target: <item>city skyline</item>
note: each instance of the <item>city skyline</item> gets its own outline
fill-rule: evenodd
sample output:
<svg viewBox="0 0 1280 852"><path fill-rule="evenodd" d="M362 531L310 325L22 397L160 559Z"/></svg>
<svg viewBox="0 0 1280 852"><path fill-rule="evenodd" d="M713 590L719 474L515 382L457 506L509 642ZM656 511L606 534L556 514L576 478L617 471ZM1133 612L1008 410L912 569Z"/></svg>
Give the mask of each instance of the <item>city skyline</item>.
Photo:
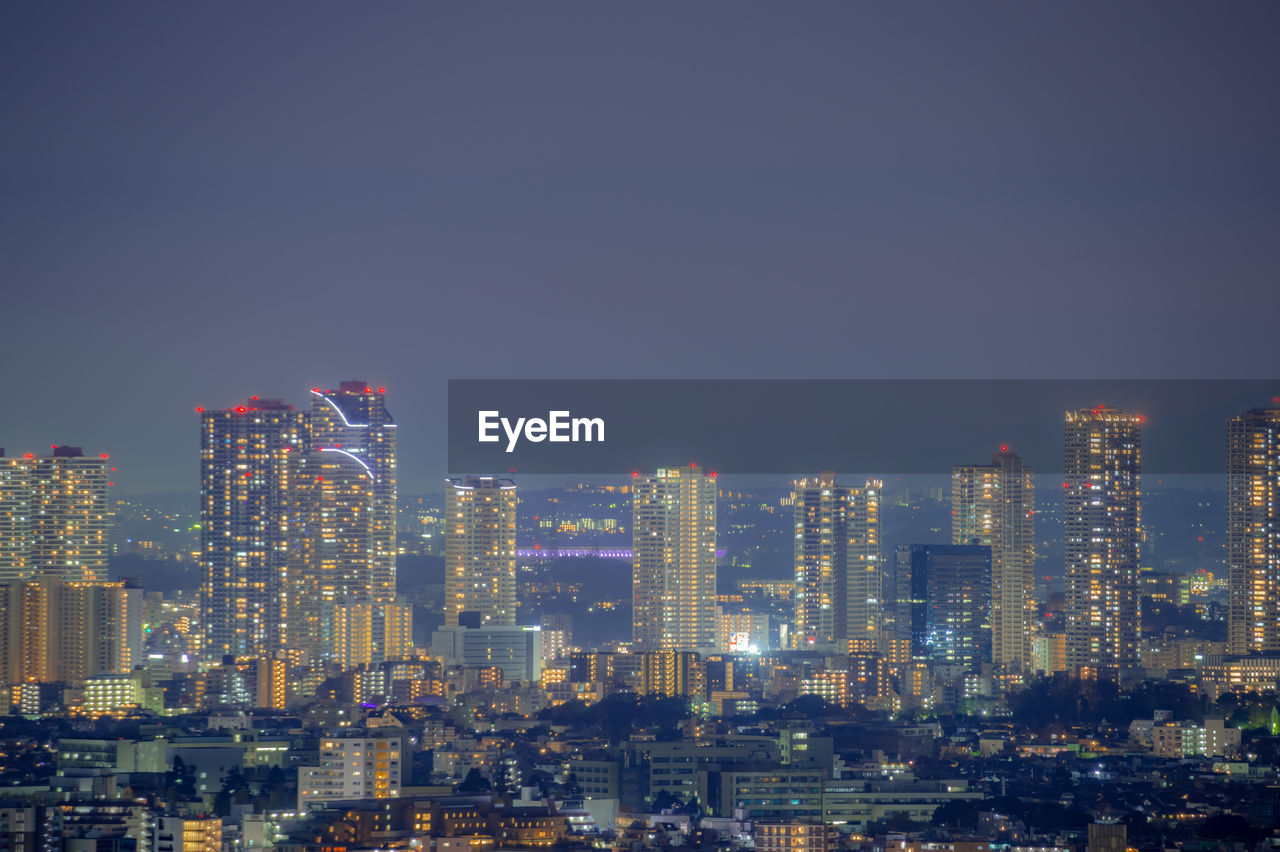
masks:
<svg viewBox="0 0 1280 852"><path fill-rule="evenodd" d="M0 847L48 852L338 852L1262 852L1280 849L1280 385L1274 367L1280 299L1280 6L1274 0L920 4L727 0L489 5L281 2L257 4L12 3L0 28L0 365Z"/></svg>

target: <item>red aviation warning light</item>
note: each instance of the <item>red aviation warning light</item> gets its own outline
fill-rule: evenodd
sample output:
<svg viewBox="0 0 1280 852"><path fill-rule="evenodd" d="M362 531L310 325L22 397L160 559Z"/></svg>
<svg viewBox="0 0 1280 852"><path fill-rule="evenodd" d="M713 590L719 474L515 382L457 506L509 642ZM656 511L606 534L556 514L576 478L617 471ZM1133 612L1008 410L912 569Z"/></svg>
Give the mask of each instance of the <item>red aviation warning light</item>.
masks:
<svg viewBox="0 0 1280 852"><path fill-rule="evenodd" d="M246 410L246 408L242 406L239 407L235 410L239 413L244 413Z"/></svg>
<svg viewBox="0 0 1280 852"><path fill-rule="evenodd" d="M204 412L204 408L202 407L198 407L195 409L197 413L202 413Z"/></svg>

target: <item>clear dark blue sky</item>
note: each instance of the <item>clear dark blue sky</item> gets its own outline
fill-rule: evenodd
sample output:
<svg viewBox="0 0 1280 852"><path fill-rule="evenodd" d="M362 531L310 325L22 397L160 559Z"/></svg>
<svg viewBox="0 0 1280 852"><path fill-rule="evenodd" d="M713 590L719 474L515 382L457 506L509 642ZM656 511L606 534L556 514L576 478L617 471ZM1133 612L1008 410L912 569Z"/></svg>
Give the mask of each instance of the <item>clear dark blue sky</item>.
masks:
<svg viewBox="0 0 1280 852"><path fill-rule="evenodd" d="M114 453L124 491L197 488L197 405L228 407L251 393L305 402L305 389L355 377L386 386L401 427L403 490L425 489L444 468L444 381L449 377L1274 376L1280 296L1280 5L1273 3L894 3L178 4L10 4L0 22L0 361L6 386L0 405L0 444L17 453L66 442Z"/></svg>

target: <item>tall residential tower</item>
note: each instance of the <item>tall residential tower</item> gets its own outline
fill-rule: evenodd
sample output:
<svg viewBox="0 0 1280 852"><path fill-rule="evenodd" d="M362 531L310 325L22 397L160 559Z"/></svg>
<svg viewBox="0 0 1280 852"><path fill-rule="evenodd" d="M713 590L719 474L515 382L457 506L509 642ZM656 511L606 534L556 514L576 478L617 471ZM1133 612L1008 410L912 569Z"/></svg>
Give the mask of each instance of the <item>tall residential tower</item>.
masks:
<svg viewBox="0 0 1280 852"><path fill-rule="evenodd" d="M205 575L202 593L206 656L217 661L224 655L268 656L289 646L289 571L294 533L292 521L297 514L295 480L298 455L307 451L305 414L276 399L252 399L237 408L202 413L201 466L201 560Z"/></svg>
<svg viewBox="0 0 1280 852"><path fill-rule="evenodd" d="M1034 621L1034 472L1006 445L993 455L991 464L956 467L953 471L952 506L952 544L965 545L975 542L991 548L991 637L993 663L1020 670L1028 665L1030 658L1029 630Z"/></svg>
<svg viewBox="0 0 1280 852"><path fill-rule="evenodd" d="M716 476L693 464L686 468L661 468L653 475L637 476L633 492L633 639L638 650L692 650L716 648Z"/></svg>
<svg viewBox="0 0 1280 852"><path fill-rule="evenodd" d="M792 495L795 515L795 561L796 583L794 643L800 648L834 648L847 654L850 641L863 643L863 651L875 650L881 601L880 522L879 503L882 486L878 481L868 481L863 488L836 484L834 472L823 472L815 479L796 482Z"/></svg>
<svg viewBox="0 0 1280 852"><path fill-rule="evenodd" d="M1229 610L1228 651L1234 654L1280 651L1280 411L1279 407L1255 408L1236 415L1228 421L1228 532Z"/></svg>
<svg viewBox="0 0 1280 852"><path fill-rule="evenodd" d="M445 577L445 626L458 626L460 613L478 613L478 627L510 626L516 624L516 486L512 481L489 476L447 480L444 525L446 534Z"/></svg>
<svg viewBox="0 0 1280 852"><path fill-rule="evenodd" d="M1127 669L1138 666L1139 613L1137 581L1141 535L1141 417L1101 406L1066 413L1065 466L1065 557L1067 665Z"/></svg>
<svg viewBox="0 0 1280 852"><path fill-rule="evenodd" d="M363 381L341 381L337 390L312 388L309 422L310 446L318 451L345 453L368 470L371 500L365 523L367 527L367 587L361 598L371 607L373 658L376 662L403 657L410 650L397 627L407 620L409 604L397 600L396 560L397 556L397 425L385 406L386 388L370 386Z"/></svg>

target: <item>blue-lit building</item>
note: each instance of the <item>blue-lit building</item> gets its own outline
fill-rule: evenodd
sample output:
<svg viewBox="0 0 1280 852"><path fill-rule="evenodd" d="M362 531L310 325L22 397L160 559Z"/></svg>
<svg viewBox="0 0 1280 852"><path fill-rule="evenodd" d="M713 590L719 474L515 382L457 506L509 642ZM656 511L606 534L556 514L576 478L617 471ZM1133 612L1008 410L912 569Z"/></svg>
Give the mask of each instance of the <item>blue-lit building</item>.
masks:
<svg viewBox="0 0 1280 852"><path fill-rule="evenodd" d="M892 630L895 638L911 640L911 657L961 665L974 670L991 661L991 548L984 545L915 544L896 547L891 600Z"/></svg>

